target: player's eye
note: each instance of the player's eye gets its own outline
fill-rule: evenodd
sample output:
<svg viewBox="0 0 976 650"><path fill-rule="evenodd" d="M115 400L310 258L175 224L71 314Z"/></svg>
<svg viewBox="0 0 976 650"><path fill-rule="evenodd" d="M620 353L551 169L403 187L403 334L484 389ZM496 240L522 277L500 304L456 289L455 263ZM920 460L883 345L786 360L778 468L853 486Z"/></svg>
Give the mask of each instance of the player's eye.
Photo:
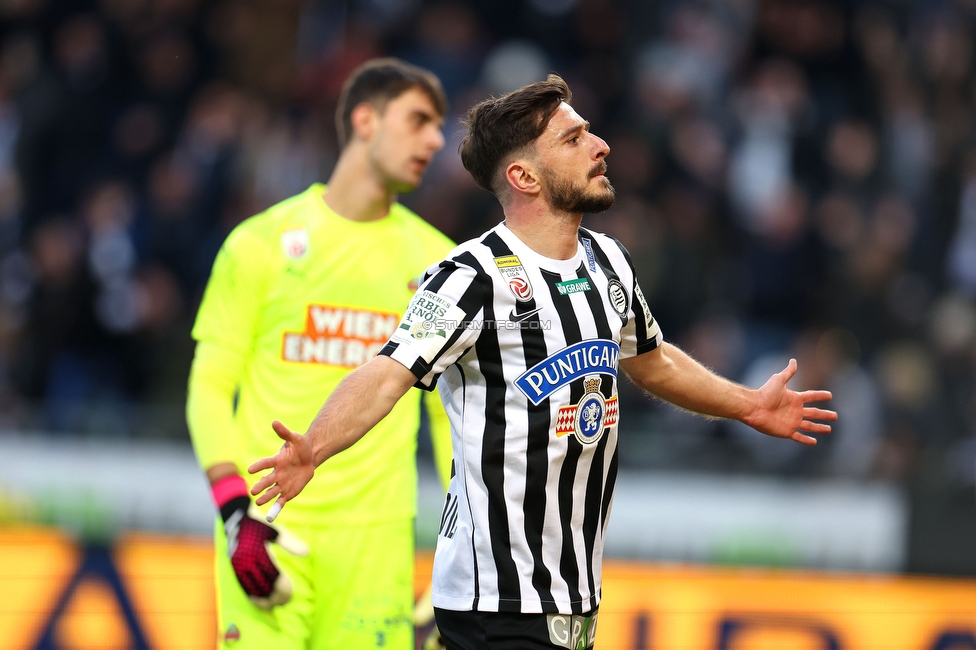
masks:
<svg viewBox="0 0 976 650"><path fill-rule="evenodd" d="M414 115L414 125L418 127L423 127L430 123L434 122L434 118L430 115L422 113L418 113Z"/></svg>

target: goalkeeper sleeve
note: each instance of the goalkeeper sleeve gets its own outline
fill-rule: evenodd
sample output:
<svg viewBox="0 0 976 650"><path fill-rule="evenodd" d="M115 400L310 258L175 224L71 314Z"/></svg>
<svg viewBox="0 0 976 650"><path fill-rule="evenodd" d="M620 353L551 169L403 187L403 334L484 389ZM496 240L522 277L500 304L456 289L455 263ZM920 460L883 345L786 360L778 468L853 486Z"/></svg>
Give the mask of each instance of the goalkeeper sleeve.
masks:
<svg viewBox="0 0 976 650"><path fill-rule="evenodd" d="M297 556L308 555L308 546L276 525L265 524L262 514L251 502L244 479L238 475L231 475L215 482L212 486L212 492L224 523L229 557L236 576L244 591L255 605L263 609L268 609L289 602L292 591L292 584L288 576L281 572L270 549L271 543L276 543L285 550Z"/></svg>

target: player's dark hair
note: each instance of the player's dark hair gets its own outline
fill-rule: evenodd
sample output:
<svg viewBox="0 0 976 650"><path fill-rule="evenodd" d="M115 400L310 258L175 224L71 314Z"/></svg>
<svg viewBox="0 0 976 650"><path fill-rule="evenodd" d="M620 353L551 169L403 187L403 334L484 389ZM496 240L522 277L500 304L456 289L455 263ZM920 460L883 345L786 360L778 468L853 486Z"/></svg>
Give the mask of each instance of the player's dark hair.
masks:
<svg viewBox="0 0 976 650"><path fill-rule="evenodd" d="M356 106L366 102L382 113L389 102L411 88L416 88L427 94L440 116L445 116L447 109L447 100L440 81L432 72L395 58L394 57L373 59L361 65L352 72L344 84L339 97L335 116L338 141L341 150L351 141L353 130L351 120L351 115Z"/></svg>
<svg viewBox="0 0 976 650"><path fill-rule="evenodd" d="M500 97L486 99L471 108L462 123L468 130L459 147L462 163L480 187L497 194L495 187L500 165L507 156L531 143L541 135L561 102L571 103L571 93L565 81L557 75L551 73L545 81L532 83Z"/></svg>

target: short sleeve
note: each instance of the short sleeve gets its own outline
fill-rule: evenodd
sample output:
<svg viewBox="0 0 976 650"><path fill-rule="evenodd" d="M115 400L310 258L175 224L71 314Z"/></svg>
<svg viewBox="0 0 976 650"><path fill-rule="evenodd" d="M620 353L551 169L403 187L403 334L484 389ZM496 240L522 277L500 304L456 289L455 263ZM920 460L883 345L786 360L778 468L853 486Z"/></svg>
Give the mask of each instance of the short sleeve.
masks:
<svg viewBox="0 0 976 650"><path fill-rule="evenodd" d="M424 282L412 299L395 332L379 354L389 356L411 370L417 378L416 387L432 391L440 374L459 359L477 340L480 330L471 324L479 322L484 310L486 292L484 281L476 269L453 260L446 260L428 270Z"/></svg>
<svg viewBox="0 0 976 650"><path fill-rule="evenodd" d="M621 343L620 358L624 359L639 355L657 348L663 341L663 334L658 323L652 314L640 286L638 278L629 254L622 245L614 240L620 248L629 266L633 278L627 322L621 332Z"/></svg>

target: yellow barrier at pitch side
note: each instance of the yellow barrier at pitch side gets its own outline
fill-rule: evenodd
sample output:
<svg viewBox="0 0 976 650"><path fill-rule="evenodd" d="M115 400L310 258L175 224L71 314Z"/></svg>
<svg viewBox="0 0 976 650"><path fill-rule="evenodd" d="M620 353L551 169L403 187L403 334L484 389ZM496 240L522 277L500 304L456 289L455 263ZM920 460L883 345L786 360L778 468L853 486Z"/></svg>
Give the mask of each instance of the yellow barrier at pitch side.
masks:
<svg viewBox="0 0 976 650"><path fill-rule="evenodd" d="M799 571L723 569L608 561L604 569L604 597L599 618L597 648L606 650L976 650L976 580L831 574ZM0 639L5 650L31 650L42 647L76 650L139 648L183 650L212 648L216 637L212 575L213 550L209 540L137 534L123 536L111 549L81 548L61 533L47 529L0 529ZM418 594L430 577L431 556L419 555L417 569Z"/></svg>

